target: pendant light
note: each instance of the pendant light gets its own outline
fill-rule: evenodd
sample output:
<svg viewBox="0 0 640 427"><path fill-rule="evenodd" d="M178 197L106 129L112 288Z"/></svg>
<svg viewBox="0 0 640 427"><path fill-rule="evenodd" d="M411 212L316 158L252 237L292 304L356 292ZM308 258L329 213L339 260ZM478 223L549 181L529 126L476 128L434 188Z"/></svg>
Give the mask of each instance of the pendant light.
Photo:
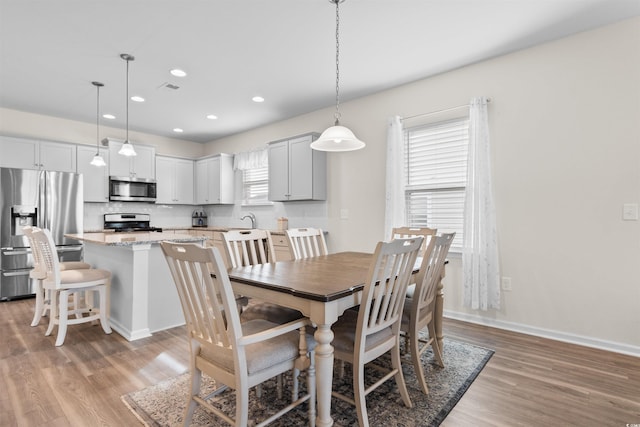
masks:
<svg viewBox="0 0 640 427"><path fill-rule="evenodd" d="M120 57L125 60L127 65L126 68L126 138L124 143L118 153L127 157L134 156L137 154L134 149L133 145L129 142L129 62L135 60L135 58L128 54L121 54Z"/></svg>
<svg viewBox="0 0 640 427"><path fill-rule="evenodd" d="M336 110L334 115L335 119L334 126L327 128L316 141L311 144L311 148L316 150L333 152L352 151L360 149L364 147L365 143L356 138L351 130L346 127L340 125L339 121L340 117L339 106L339 4L346 0L328 0L336 5Z"/></svg>
<svg viewBox="0 0 640 427"><path fill-rule="evenodd" d="M99 147L99 143L100 139L99 137L99 133L100 101L99 102L100 97L99 92L100 94L100 87L104 87L104 84L99 82L93 81L92 84L96 87L97 91L97 104L96 127L97 131L96 146L96 154L93 158L90 164L97 167L103 167L107 165L103 158L100 154Z"/></svg>

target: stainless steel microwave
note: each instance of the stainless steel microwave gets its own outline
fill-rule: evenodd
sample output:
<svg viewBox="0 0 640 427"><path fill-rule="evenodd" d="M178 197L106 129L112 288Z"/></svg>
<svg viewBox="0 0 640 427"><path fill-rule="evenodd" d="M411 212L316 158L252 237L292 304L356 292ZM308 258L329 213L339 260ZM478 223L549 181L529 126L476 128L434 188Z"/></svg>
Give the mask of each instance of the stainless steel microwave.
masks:
<svg viewBox="0 0 640 427"><path fill-rule="evenodd" d="M124 177L110 176L109 183L109 201L121 201L144 202L155 203L157 194L156 187L156 181L152 179L147 179Z"/></svg>

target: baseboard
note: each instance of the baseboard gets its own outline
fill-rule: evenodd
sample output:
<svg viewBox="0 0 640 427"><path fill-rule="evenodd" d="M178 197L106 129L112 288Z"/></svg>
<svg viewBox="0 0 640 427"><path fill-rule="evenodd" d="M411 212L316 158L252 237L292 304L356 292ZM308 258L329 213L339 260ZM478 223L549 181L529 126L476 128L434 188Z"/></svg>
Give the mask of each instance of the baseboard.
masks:
<svg viewBox="0 0 640 427"><path fill-rule="evenodd" d="M118 322L112 319L109 319L109 322L112 329L129 341L134 341L138 339L149 337L151 336L151 332L147 328L140 330L135 331L131 331Z"/></svg>
<svg viewBox="0 0 640 427"><path fill-rule="evenodd" d="M446 318L468 322L535 336L600 349L632 356L640 357L640 346L636 346L609 341L547 329L534 327L513 322L508 322L465 313L462 313L445 310L443 314Z"/></svg>

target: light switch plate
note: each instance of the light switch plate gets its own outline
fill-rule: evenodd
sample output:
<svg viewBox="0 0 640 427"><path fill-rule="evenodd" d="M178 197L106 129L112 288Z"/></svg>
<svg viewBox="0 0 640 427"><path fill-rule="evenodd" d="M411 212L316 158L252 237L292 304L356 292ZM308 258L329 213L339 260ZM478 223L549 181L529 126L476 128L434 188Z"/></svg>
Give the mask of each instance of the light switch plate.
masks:
<svg viewBox="0 0 640 427"><path fill-rule="evenodd" d="M639 220L638 205L637 203L629 203L623 205L623 220Z"/></svg>

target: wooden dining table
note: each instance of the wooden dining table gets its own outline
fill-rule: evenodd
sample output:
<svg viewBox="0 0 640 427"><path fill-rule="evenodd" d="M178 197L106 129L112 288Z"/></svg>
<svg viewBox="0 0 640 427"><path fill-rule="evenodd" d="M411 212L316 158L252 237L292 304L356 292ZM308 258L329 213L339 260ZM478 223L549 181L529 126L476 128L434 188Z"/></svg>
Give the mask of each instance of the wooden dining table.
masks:
<svg viewBox="0 0 640 427"><path fill-rule="evenodd" d="M334 425L331 416L331 397L333 373L333 348L331 344L334 337L331 326L346 309L359 305L364 285L373 254L356 252L342 252L305 259L231 268L227 271L236 293L299 310L316 325L315 339L317 344L315 350L317 413L316 425L321 427ZM436 309L436 315L441 316L436 323L437 330L436 334L441 341L442 294L439 290L440 310Z"/></svg>

